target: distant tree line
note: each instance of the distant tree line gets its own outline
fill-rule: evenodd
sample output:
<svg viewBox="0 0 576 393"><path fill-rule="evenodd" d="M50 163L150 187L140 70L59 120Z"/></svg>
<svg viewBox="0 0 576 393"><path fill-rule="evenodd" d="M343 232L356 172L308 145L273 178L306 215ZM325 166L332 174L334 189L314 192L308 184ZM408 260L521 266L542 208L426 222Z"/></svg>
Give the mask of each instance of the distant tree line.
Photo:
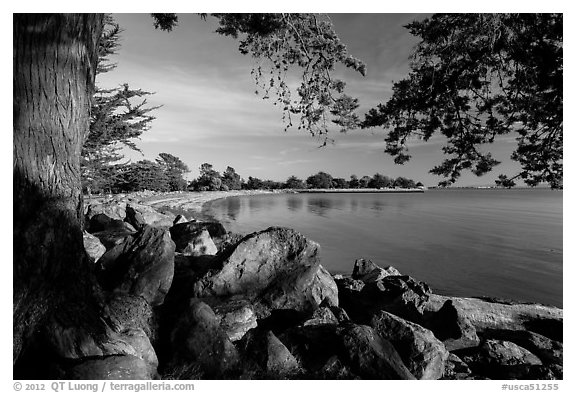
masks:
<svg viewBox="0 0 576 393"><path fill-rule="evenodd" d="M83 174L83 180L84 192L89 194L96 193L114 193L133 192L145 190L158 191L177 191L186 190L188 186L188 181L183 177L189 170L186 164L179 158L167 153L160 153L155 162L148 160L143 160L132 163L124 163L104 166L99 168L93 172L87 170Z"/></svg>
<svg viewBox="0 0 576 393"><path fill-rule="evenodd" d="M198 191L236 190L245 189L251 190L258 189L266 189L270 190L283 189L348 189L373 188L377 189L384 188L408 188L423 187L422 183L403 177L394 178L377 173L372 176L363 176L359 179L357 175L352 175L349 180L342 178L336 178L325 172L321 171L303 180L295 176L289 176L285 182L280 182L272 180L264 180L250 176L245 180L237 173L233 167L228 166L222 174L215 170L212 165L208 163L204 163L199 168L200 176L191 182L188 189Z"/></svg>

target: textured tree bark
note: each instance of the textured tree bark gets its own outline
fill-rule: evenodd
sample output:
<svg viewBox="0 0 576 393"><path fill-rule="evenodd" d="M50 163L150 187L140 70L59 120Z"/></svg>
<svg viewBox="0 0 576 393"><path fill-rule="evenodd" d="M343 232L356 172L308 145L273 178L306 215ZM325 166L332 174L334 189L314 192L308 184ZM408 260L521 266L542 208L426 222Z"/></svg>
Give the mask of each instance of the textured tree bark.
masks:
<svg viewBox="0 0 576 393"><path fill-rule="evenodd" d="M83 140L88 131L90 101L94 84L98 43L102 28L102 14L69 14L57 15L35 14L15 14L13 22L13 204L13 243L14 247L13 272L13 362L17 360L31 337L39 328L46 317L63 308L69 302L93 304L93 289L91 269L84 252L82 236L82 202L79 159Z"/></svg>

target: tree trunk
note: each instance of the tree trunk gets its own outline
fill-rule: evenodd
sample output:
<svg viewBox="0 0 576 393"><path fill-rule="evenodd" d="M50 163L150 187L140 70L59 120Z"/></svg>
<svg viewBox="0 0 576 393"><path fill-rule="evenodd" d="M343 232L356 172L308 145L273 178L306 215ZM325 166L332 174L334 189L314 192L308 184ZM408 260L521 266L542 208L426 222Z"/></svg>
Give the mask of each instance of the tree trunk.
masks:
<svg viewBox="0 0 576 393"><path fill-rule="evenodd" d="M92 303L93 282L91 268L85 255L82 236L83 214L79 160L82 143L88 131L90 101L93 89L97 57L98 42L102 29L102 15L86 14L45 15L41 14L15 14L13 24L13 108L14 112L13 157L13 240L14 244L13 275L13 360L16 361L33 335L40 327L44 319L74 301Z"/></svg>

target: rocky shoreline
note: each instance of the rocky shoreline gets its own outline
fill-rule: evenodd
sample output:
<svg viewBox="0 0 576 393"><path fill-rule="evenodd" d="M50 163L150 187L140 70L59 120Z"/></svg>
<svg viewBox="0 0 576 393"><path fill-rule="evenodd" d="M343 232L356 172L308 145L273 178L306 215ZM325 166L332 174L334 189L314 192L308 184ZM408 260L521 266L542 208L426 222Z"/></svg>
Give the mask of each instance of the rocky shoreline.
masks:
<svg viewBox="0 0 576 393"><path fill-rule="evenodd" d="M15 369L15 377L53 379L452 379L563 379L563 310L555 307L483 298L461 298L436 295L426 284L391 267L382 267L369 260L351 261L351 275L334 277L321 265L320 245L291 229L274 227L250 234L231 234L219 223L175 214L165 209L167 202L191 212L199 211L207 196L185 202L176 197L124 196L86 206L86 228L84 242L102 292L102 319L106 327L96 334L88 327L53 319L32 352ZM38 362L42 362L41 375L31 375Z"/></svg>

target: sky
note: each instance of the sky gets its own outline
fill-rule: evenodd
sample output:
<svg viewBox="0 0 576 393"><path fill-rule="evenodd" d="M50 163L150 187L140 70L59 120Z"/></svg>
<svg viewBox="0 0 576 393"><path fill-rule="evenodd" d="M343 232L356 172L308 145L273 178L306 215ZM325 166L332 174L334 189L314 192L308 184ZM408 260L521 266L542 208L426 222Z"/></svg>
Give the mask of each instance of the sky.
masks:
<svg viewBox="0 0 576 393"><path fill-rule="evenodd" d="M270 102L255 94L255 85L250 75L254 60L239 53L237 40L213 33L217 25L211 17L204 21L197 14L179 14L179 25L170 33L155 30L149 14L113 14L123 30L120 52L112 60L118 64L115 70L99 76L96 83L104 89L127 83L132 87L156 93L146 98L151 106L163 105L153 113L157 118L136 143L143 154L125 150L125 156L133 161L144 159L154 160L162 151L179 157L191 168L189 179L198 177L198 167L206 161L221 173L230 165L245 179L250 176L281 181L292 175L304 178L319 171L325 171L336 177L348 178L353 174L360 176L380 173L393 177L406 176L431 187L443 179L427 172L441 162L443 141L440 137L424 142L417 140L410 142L411 162L397 166L385 152L384 129L353 130L343 134L335 127L330 136L335 142L320 148L321 142L295 127L285 132L281 112ZM403 26L412 21L425 18L426 14L397 14L330 14L336 31L352 55L365 61L368 70L366 78L350 70L338 70L337 74L347 82L347 93L360 99L361 118L366 111L389 98L393 82L401 79L409 72L409 58L417 41ZM509 158L516 142L509 136L490 146L490 152L503 163L491 173L479 178L465 172L456 186L491 185L499 173L512 174L519 166Z"/></svg>

